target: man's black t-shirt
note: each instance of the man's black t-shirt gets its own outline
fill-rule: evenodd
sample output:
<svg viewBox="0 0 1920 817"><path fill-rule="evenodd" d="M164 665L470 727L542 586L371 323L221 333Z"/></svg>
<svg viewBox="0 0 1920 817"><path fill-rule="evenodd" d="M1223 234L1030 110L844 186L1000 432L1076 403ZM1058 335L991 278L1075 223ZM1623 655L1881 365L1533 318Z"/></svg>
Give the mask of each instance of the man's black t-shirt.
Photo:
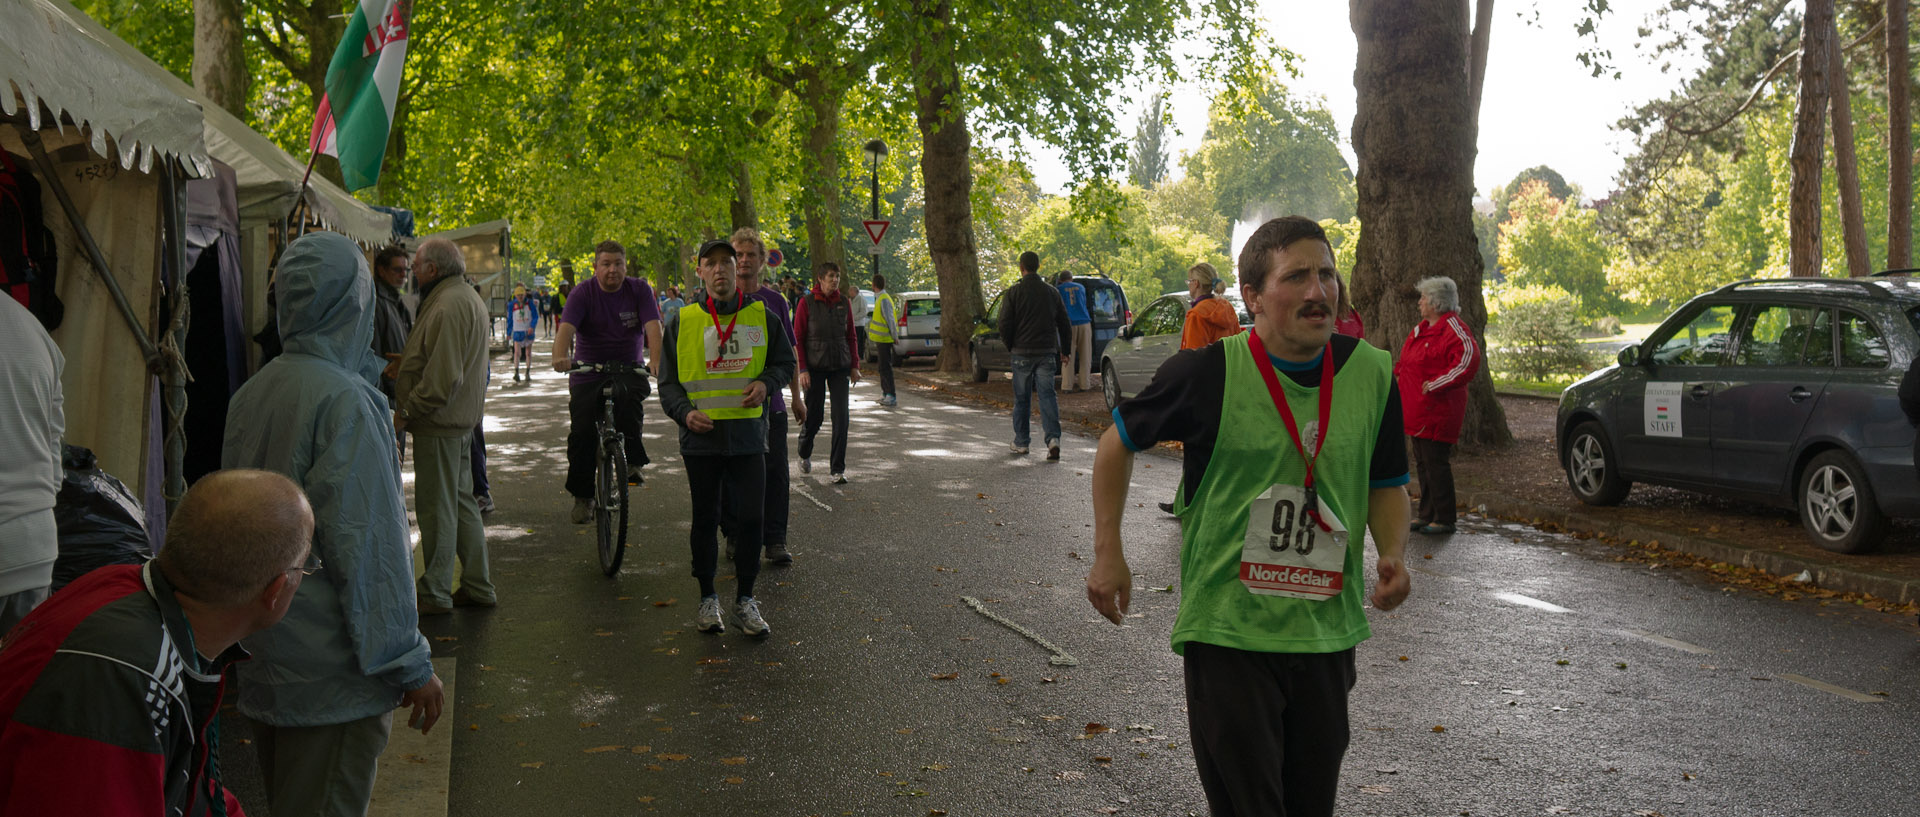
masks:
<svg viewBox="0 0 1920 817"><path fill-rule="evenodd" d="M1184 500L1190 501L1207 468L1219 434L1226 373L1226 358L1223 345L1217 342L1201 349L1178 352L1160 367L1151 383L1137 396L1120 404L1114 414L1123 439L1131 450L1140 451L1162 441L1180 441L1184 444L1183 481ZM1409 477L1403 426L1402 406L1396 386L1389 382L1388 395L1369 469L1370 486L1377 488L1405 484ZM1316 387L1320 384L1322 354L1309 364L1297 364L1273 358L1276 369L1303 386ZM1331 342L1336 374L1362 341L1353 337L1335 334Z"/></svg>

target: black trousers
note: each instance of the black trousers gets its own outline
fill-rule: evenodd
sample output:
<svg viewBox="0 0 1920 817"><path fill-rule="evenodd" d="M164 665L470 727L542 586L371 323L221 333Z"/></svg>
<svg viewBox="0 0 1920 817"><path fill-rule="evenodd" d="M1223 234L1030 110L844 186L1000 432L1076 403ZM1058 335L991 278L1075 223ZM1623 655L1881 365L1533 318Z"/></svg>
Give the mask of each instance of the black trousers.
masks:
<svg viewBox="0 0 1920 817"><path fill-rule="evenodd" d="M813 369L810 373L809 385L804 394L808 417L798 445L798 454L801 459L811 459L815 439L825 418L823 404L826 393L830 388L832 397L832 430L830 474L842 474L845 470L849 414L850 369L829 370Z"/></svg>
<svg viewBox="0 0 1920 817"><path fill-rule="evenodd" d="M626 458L630 466L643 466L649 462L642 439L643 401L651 389L643 374L617 374L606 380L591 383L569 385L570 430L567 439L567 462L566 491L576 498L591 499L594 494L593 478L596 461L597 436L595 426L603 409L602 386L614 388L615 426L624 436Z"/></svg>
<svg viewBox="0 0 1920 817"><path fill-rule="evenodd" d="M767 444L768 451L765 458L764 500L762 506L762 541L764 545L783 544L787 542L790 492L789 479L789 462L787 438L790 427L788 412L770 412L766 414L768 427ZM740 538L734 528L723 524L723 532L738 545ZM723 483L723 495L727 488Z"/></svg>
<svg viewBox="0 0 1920 817"><path fill-rule="evenodd" d="M693 576L699 581L703 596L713 594L719 551L718 534L723 520L736 533L734 565L738 596L752 596L762 552L762 494L765 475L765 456L760 454L723 456L683 454L691 500L690 544Z"/></svg>
<svg viewBox="0 0 1920 817"><path fill-rule="evenodd" d="M1348 695L1356 680L1354 650L1325 654L1259 653L1188 641L1184 661L1190 732L1199 774L1213 817L1330 817L1334 812L1340 768L1349 743Z"/></svg>
<svg viewBox="0 0 1920 817"><path fill-rule="evenodd" d="M485 445L482 428L484 423L475 426L473 430L470 455L472 476L474 488L473 493L475 497L490 496L490 486L487 476Z"/></svg>
<svg viewBox="0 0 1920 817"><path fill-rule="evenodd" d="M879 369L881 394L888 396L896 395L893 368L893 343L885 343L875 342L874 347Z"/></svg>
<svg viewBox="0 0 1920 817"><path fill-rule="evenodd" d="M1423 522L1451 525L1457 522L1456 493L1450 462L1452 444L1418 437L1411 437L1417 475L1421 493L1417 507L1416 518Z"/></svg>

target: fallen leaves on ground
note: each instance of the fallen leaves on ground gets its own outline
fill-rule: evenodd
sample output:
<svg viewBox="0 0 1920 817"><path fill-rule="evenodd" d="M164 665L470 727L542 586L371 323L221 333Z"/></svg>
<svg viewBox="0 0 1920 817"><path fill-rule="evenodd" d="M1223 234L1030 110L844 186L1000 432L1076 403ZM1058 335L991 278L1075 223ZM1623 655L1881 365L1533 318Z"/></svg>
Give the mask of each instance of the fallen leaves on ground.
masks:
<svg viewBox="0 0 1920 817"><path fill-rule="evenodd" d="M650 753L652 750L651 746L647 745L638 745L631 747L630 751L635 754L643 754Z"/></svg>
<svg viewBox="0 0 1920 817"><path fill-rule="evenodd" d="M677 602L677 598L669 598L669 599L652 602L653 606L658 607L665 607L673 605Z"/></svg>
<svg viewBox="0 0 1920 817"><path fill-rule="evenodd" d="M920 768L925 771L943 771L950 767L943 764L935 763L933 764L924 765Z"/></svg>
<svg viewBox="0 0 1920 817"><path fill-rule="evenodd" d="M592 754L618 751L627 748L621 745L607 745L584 749L582 753Z"/></svg>
<svg viewBox="0 0 1920 817"><path fill-rule="evenodd" d="M959 677L959 672L955 671L942 674L932 674L928 677L932 680L946 681L955 680Z"/></svg>
<svg viewBox="0 0 1920 817"><path fill-rule="evenodd" d="M1116 730L1097 722L1090 722L1085 725L1085 733L1089 735L1093 735L1111 732Z"/></svg>
<svg viewBox="0 0 1920 817"><path fill-rule="evenodd" d="M518 765L524 768L528 768L537 769L541 768L545 765L544 761L534 761L532 762L525 762Z"/></svg>
<svg viewBox="0 0 1920 817"><path fill-rule="evenodd" d="M736 785L742 784L745 782L743 778L739 777L728 777L723 779L723 782Z"/></svg>
<svg viewBox="0 0 1920 817"><path fill-rule="evenodd" d="M721 764L734 766L747 764L747 758L743 756L738 756L719 759Z"/></svg>
<svg viewBox="0 0 1920 817"><path fill-rule="evenodd" d="M432 640L440 642L452 642L458 640L458 636L435 636Z"/></svg>
<svg viewBox="0 0 1920 817"><path fill-rule="evenodd" d="M728 663L730 659L717 657L707 657L696 660L696 664L701 665L715 665Z"/></svg>
<svg viewBox="0 0 1920 817"><path fill-rule="evenodd" d="M656 759L673 762L681 762L689 759L690 755L685 754L665 753L660 753L655 755Z"/></svg>
<svg viewBox="0 0 1920 817"><path fill-rule="evenodd" d="M1435 725L1431 731L1435 733L1443 733L1447 731L1446 727L1442 725Z"/></svg>
<svg viewBox="0 0 1920 817"><path fill-rule="evenodd" d="M598 722L586 721L579 722L579 728L583 729L594 728L600 725Z"/></svg>

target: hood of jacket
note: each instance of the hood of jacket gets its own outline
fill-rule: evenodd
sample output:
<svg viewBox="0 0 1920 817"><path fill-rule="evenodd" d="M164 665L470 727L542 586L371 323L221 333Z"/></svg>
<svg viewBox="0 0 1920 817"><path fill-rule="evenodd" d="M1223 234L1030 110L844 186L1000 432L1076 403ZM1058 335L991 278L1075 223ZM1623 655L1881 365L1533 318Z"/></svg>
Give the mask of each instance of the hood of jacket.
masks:
<svg viewBox="0 0 1920 817"><path fill-rule="evenodd" d="M359 247L342 234L318 231L294 240L282 255L276 277L278 323L285 352L320 358L366 376L375 384L383 364L370 348L375 329L373 275Z"/></svg>

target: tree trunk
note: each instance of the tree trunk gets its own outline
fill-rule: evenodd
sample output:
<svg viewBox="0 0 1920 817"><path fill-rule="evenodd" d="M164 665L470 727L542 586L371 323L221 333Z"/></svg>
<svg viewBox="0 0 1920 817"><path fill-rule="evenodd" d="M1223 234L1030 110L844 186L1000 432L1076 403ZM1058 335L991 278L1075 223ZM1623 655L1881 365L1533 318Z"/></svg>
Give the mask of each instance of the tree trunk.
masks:
<svg viewBox="0 0 1920 817"><path fill-rule="evenodd" d="M745 162L736 162L734 169L735 190L730 206L731 228L736 231L748 227L757 227L758 221L754 203L751 170Z"/></svg>
<svg viewBox="0 0 1920 817"><path fill-rule="evenodd" d="M844 280L848 274L840 216L841 186L838 143L842 100L844 88L824 72L814 69L804 75L796 94L810 112L812 120L805 137L806 152L812 169L812 180L802 198L802 208L806 224L809 259L816 271L825 263L831 261L839 266Z"/></svg>
<svg viewBox="0 0 1920 817"><path fill-rule="evenodd" d="M1888 85L1889 141L1888 228L1886 266L1891 269L1909 268L1912 264L1911 251L1913 180L1913 162L1909 97L1908 90L1912 81L1908 42L1909 30L1908 0L1886 0L1886 54Z"/></svg>
<svg viewBox="0 0 1920 817"><path fill-rule="evenodd" d="M249 90L249 75L244 51L243 10L241 0L195 0L194 51L191 74L195 88L215 105L245 122Z"/></svg>
<svg viewBox="0 0 1920 817"><path fill-rule="evenodd" d="M1471 100L1470 116L1477 146L1478 118L1480 113L1490 42L1490 32L1494 0L1477 0L1474 24L1471 35L1469 76Z"/></svg>
<svg viewBox="0 0 1920 817"><path fill-rule="evenodd" d="M1799 95L1794 133L1789 156L1791 172L1789 211L1789 272L1791 276L1818 277L1822 271L1821 221L1822 215L1821 180L1831 43L1827 36L1834 19L1834 0L1807 0L1803 29Z"/></svg>
<svg viewBox="0 0 1920 817"><path fill-rule="evenodd" d="M1350 0L1351 23L1359 44L1355 77L1358 107L1352 135L1358 161L1358 215L1363 226L1352 276L1354 297L1369 328L1389 347L1418 323L1415 281L1444 274L1458 283L1462 318L1483 339L1486 316L1481 287L1481 262L1472 225L1473 167L1476 155L1470 88L1467 5L1463 3L1399 3L1388 0ZM1512 437L1484 366L1472 386L1460 443L1464 447L1491 448L1511 445Z"/></svg>
<svg viewBox="0 0 1920 817"><path fill-rule="evenodd" d="M1833 129L1833 145L1845 259L1851 277L1865 277L1871 274L1871 261L1867 247L1850 101L1850 89L1835 22L1830 18L1826 36L1830 58L1830 106Z"/></svg>
<svg viewBox="0 0 1920 817"><path fill-rule="evenodd" d="M936 364L937 371L954 372L970 370L968 348L976 318L984 313L971 208L972 175L970 161L970 138L956 65L960 65L954 34L949 27L952 11L951 0L916 0L913 6L930 33L912 52L917 102L917 123L923 139L921 167L925 182L924 231L941 293L941 351Z"/></svg>

